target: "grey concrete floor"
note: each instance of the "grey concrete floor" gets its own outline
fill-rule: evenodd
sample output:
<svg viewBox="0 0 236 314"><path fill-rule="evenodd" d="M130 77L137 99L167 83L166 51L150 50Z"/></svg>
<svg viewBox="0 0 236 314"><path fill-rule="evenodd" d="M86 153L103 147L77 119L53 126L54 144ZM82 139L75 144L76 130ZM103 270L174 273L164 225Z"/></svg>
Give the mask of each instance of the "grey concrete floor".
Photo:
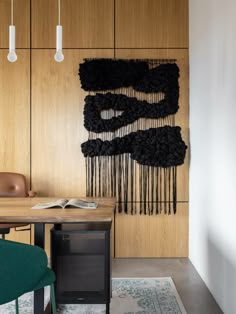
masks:
<svg viewBox="0 0 236 314"><path fill-rule="evenodd" d="M122 259L114 258L112 264L112 277L116 278L121 277L171 277L174 282L186 310L188 314L219 314L223 313L219 307L203 281L188 258L156 259Z"/></svg>

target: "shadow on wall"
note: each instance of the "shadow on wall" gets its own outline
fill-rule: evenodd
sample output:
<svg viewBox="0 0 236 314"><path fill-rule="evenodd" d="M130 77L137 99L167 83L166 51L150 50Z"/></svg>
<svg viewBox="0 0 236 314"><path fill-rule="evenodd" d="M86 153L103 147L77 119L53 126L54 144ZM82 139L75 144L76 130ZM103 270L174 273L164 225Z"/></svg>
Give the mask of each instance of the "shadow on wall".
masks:
<svg viewBox="0 0 236 314"><path fill-rule="evenodd" d="M236 259L234 264L230 259L232 255L230 250L227 251L224 245L220 241L218 242L214 234L208 233L208 248L207 252L208 270L208 280L207 285L210 290L215 297L217 302L225 314L231 314L236 313L236 294L235 296L236 288ZM235 239L232 239L232 245L235 245Z"/></svg>

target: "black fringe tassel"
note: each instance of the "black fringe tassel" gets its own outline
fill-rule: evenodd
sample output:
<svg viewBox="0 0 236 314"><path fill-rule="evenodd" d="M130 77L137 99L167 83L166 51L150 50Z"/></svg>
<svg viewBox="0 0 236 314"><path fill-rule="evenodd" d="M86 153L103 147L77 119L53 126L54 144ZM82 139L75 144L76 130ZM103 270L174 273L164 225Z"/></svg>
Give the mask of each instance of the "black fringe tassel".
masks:
<svg viewBox="0 0 236 314"><path fill-rule="evenodd" d="M138 164L136 161L130 158L129 154L122 154L124 155L87 157L85 158L86 174L86 196L95 197L117 197L117 212L134 215L138 213L146 215L161 214L175 214L177 206L177 167L164 168L158 167L151 167ZM140 119L136 121L131 125L127 125L116 131L109 133L109 137L105 132L99 135L102 140L111 140L116 137L125 135L138 130L144 130L153 127L160 127L166 125L175 126L175 118L173 114L164 118L154 120L146 119ZM145 100L151 103L160 101L162 97L160 93L154 94L145 94L141 92L135 91L131 88L119 88L114 93L121 93L130 97L136 97L141 100ZM159 63L174 62L177 60L147 60L150 68L156 67ZM118 116L119 114L113 110L105 113L105 118L109 119L112 116ZM89 132L89 139L94 139L99 136L93 132Z"/></svg>

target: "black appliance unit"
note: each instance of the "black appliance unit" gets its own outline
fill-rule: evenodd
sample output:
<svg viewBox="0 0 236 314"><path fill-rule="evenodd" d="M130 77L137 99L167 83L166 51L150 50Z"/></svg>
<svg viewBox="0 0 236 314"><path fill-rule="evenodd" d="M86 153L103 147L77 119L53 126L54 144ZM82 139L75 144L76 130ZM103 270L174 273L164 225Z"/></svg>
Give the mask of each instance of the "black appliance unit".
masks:
<svg viewBox="0 0 236 314"><path fill-rule="evenodd" d="M111 268L110 245L110 236L111 222L101 222L97 223L87 223L69 224L55 225L51 232L51 256L52 268L56 275L55 290L57 304L106 304L106 313L109 313L109 309L111 293Z"/></svg>

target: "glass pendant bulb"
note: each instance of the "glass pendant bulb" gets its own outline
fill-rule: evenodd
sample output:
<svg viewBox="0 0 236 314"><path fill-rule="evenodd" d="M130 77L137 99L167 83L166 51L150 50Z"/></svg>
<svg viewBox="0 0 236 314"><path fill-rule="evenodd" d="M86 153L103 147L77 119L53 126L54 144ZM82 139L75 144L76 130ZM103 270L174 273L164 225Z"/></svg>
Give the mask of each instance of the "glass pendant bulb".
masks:
<svg viewBox="0 0 236 314"><path fill-rule="evenodd" d="M57 50L54 56L55 61L60 62L62 62L64 60L64 56L62 52L62 50L58 50L58 52Z"/></svg>
<svg viewBox="0 0 236 314"><path fill-rule="evenodd" d="M9 52L7 58L9 62L15 62L17 60L17 56L15 50L15 27L14 25L10 25L9 28Z"/></svg>
<svg viewBox="0 0 236 314"><path fill-rule="evenodd" d="M11 51L10 50L7 56L7 58L9 62L13 62L17 61L17 56L14 50Z"/></svg>
<svg viewBox="0 0 236 314"><path fill-rule="evenodd" d="M62 52L62 27L61 25L57 25L56 28L56 52L54 56L55 61L60 62L62 62L64 60L64 56Z"/></svg>

